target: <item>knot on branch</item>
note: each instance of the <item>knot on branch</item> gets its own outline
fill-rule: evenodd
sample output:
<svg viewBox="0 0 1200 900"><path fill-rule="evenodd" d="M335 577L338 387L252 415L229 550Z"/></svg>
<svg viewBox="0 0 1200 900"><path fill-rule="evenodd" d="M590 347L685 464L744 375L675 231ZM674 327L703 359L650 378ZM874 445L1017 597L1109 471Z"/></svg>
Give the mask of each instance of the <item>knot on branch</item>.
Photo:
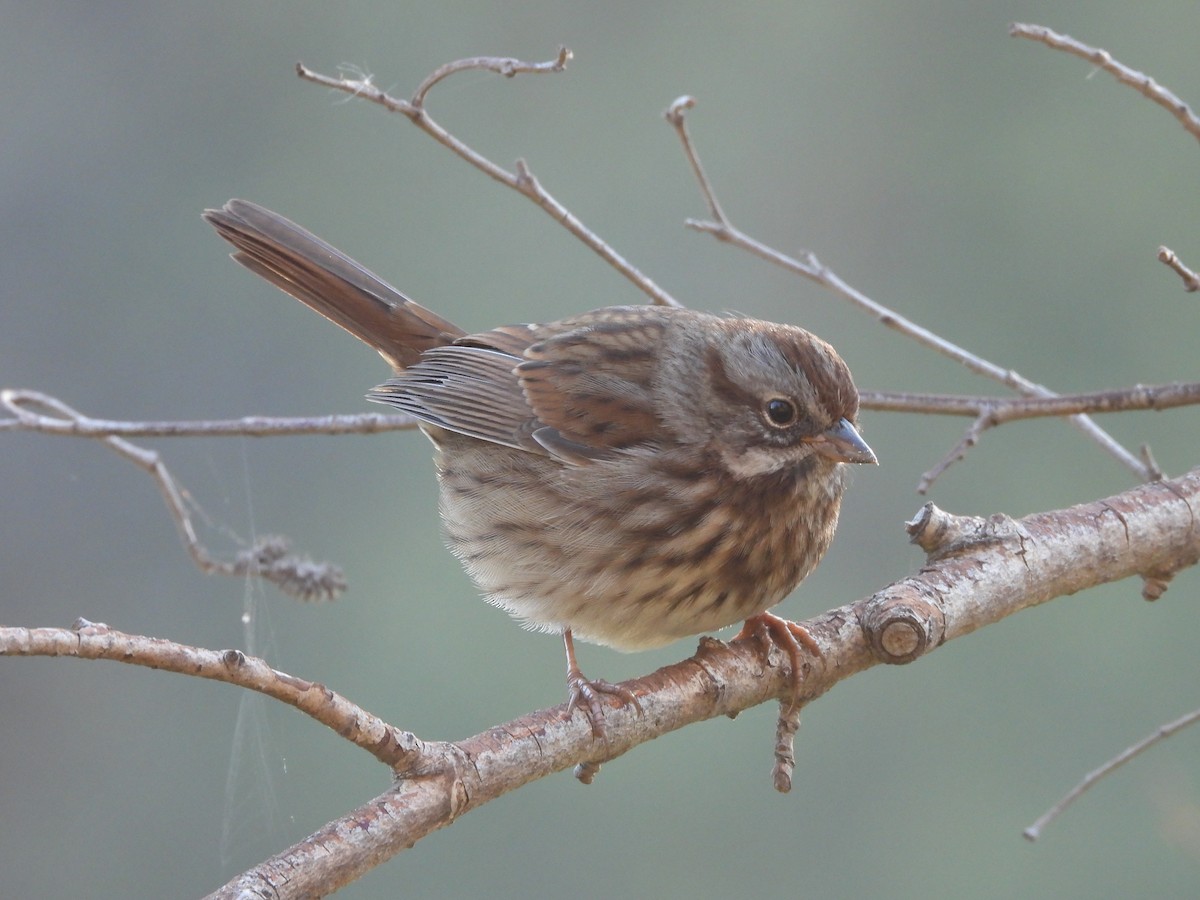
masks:
<svg viewBox="0 0 1200 900"><path fill-rule="evenodd" d="M378 740L372 745L371 750L377 758L391 766L396 778L403 778L420 771L421 766L425 764L428 753L427 745L411 732L402 730L389 725L382 732Z"/></svg>
<svg viewBox="0 0 1200 900"><path fill-rule="evenodd" d="M931 561L976 548L982 545L1012 540L1022 545L1028 534L1016 521L1007 515L997 514L986 519L975 516L959 516L942 510L930 501L924 505L912 519L905 523L905 528L912 542L923 549Z"/></svg>
<svg viewBox="0 0 1200 900"><path fill-rule="evenodd" d="M1160 598L1167 590L1175 572L1166 572L1144 573L1143 578L1142 598L1147 601L1154 601Z"/></svg>
<svg viewBox="0 0 1200 900"><path fill-rule="evenodd" d="M585 785L591 785L601 769L601 763L592 761L584 761L579 763L574 767L573 776L581 783Z"/></svg>
<svg viewBox="0 0 1200 900"><path fill-rule="evenodd" d="M247 659L245 655L242 651L235 649L226 649L221 654L221 662L229 671L236 671L247 665Z"/></svg>
<svg viewBox="0 0 1200 900"><path fill-rule="evenodd" d="M81 616L76 619L71 626L71 630L79 634L87 636L100 635L111 633L111 627L105 623L99 622L93 622Z"/></svg>
<svg viewBox="0 0 1200 900"><path fill-rule="evenodd" d="M945 617L940 606L922 593L914 584L900 584L883 595L878 595L868 601L860 620L866 640L876 658L885 664L898 665L910 663L939 645L944 639L946 627Z"/></svg>
<svg viewBox="0 0 1200 900"><path fill-rule="evenodd" d="M941 555L947 552L950 548L977 537L985 524L984 519L977 517L958 516L942 510L932 502L926 502L912 519L904 523L911 542L919 546L928 556Z"/></svg>

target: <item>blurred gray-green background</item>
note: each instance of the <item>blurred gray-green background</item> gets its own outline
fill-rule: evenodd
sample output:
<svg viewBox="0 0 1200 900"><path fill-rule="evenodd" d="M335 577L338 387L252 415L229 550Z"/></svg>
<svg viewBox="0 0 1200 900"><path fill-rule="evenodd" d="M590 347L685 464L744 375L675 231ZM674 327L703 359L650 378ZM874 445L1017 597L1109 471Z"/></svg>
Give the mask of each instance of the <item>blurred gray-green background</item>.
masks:
<svg viewBox="0 0 1200 900"><path fill-rule="evenodd" d="M387 370L374 354L235 264L198 213L235 195L259 201L303 223L427 305L471 328L551 317L642 297L529 203L486 179L398 117L297 80L292 65L358 65L404 96L438 64L477 53L548 59L562 43L576 54L566 74L513 80L471 72L437 88L430 109L454 132L506 167L518 156L582 219L687 304L803 324L836 344L865 388L981 392L992 388L807 284L681 227L705 211L662 111L680 93L697 96L691 127L728 212L744 229L788 252L808 248L858 288L951 339L1062 391L1197 378L1197 302L1153 256L1160 243L1198 264L1200 148L1167 113L1078 59L1005 36L1010 20L1036 21L1106 48L1196 103L1200 98L1196 3L1060 2L551 3L5 2L0 4L0 385L43 389L92 416L130 420L350 413ZM1151 607L1133 581L1057 601L952 644L916 665L857 676L805 712L793 794L770 790L774 708L683 730L610 764L591 788L559 774L472 813L347 889L345 897L1113 896L1194 896L1200 883L1200 734L1186 732L1102 785L1033 847L1019 831L1097 763L1197 703L1198 574L1188 571ZM458 739L563 698L561 647L480 602L438 536L430 450L420 435L151 441L211 519L204 539L229 552L229 535L288 534L302 551L344 564L352 589L337 604L305 608L255 585L200 575L186 558L151 480L94 442L21 434L0 435L0 622L67 626L78 616L206 647L248 647L241 612L253 610L252 647L281 669L325 683L425 739ZM0 659L0 892L6 897L196 896L384 789L388 774L363 754L296 713L220 685L107 663ZM883 465L857 473L827 562L781 609L799 618L862 596L920 565L901 528L919 506L915 482L958 438L963 421L869 414L864 428ZM936 486L931 499L957 513L1019 515L1101 497L1132 485L1131 477L1064 423L1038 421L997 431ZM1148 440L1172 474L1200 462L1195 411L1105 418L1129 446ZM631 657L584 645L584 671L613 680L643 674L693 652L686 642Z"/></svg>

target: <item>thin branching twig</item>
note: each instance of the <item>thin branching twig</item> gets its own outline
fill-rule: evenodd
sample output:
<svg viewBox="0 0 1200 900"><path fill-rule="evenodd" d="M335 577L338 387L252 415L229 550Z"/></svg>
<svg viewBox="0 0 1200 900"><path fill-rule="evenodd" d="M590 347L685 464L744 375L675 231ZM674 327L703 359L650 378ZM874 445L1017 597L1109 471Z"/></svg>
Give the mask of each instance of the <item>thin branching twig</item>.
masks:
<svg viewBox="0 0 1200 900"><path fill-rule="evenodd" d="M677 302L600 239L543 188L523 160L516 161L514 173L504 170L453 136L430 117L424 105L430 88L456 72L483 69L512 77L518 74L560 72L570 58L570 52L563 47L555 60L531 64L509 58L479 57L450 62L427 77L407 102L377 88L368 76L331 78L298 65L296 70L302 78L370 101L404 115L425 132L490 177L529 198L657 302L677 306ZM722 209L687 130L685 111L695 105L694 99L685 95L673 103L665 115L678 132L712 220L688 220L688 225L736 245L768 261L829 287L885 324L979 373L1030 397L1053 398L1057 394L1009 369L996 365L922 327L856 291L809 252L798 260L759 242L734 227ZM1138 477L1146 481L1156 474L1141 457L1127 450L1083 413L1070 416L1076 425ZM974 445L985 425L977 421L934 469L924 475L921 490L927 489L933 479Z"/></svg>
<svg viewBox="0 0 1200 900"><path fill-rule="evenodd" d="M23 431L91 438L114 437L258 437L312 435L336 436L352 434L367 435L416 428L416 420L406 414L386 414L370 413L305 417L271 417L257 416L226 420L130 421L98 419L77 413L73 418L39 412L38 409L63 408L62 401L42 392L25 389L9 389L0 393L0 405L15 413L14 418L0 419L0 431Z"/></svg>
<svg viewBox="0 0 1200 900"><path fill-rule="evenodd" d="M420 759L434 747L392 726L323 685L276 670L261 659L233 650L210 650L153 637L119 632L106 624L79 619L72 628L26 628L0 627L0 656L68 657L89 660L109 660L223 682L259 692L300 710L392 768L420 769Z"/></svg>
<svg viewBox="0 0 1200 900"><path fill-rule="evenodd" d="M734 226L722 210L711 184L706 177L687 125L686 112L695 106L695 98L684 96L675 100L664 113L666 119L675 129L712 217L708 220L687 219L686 224L693 229L704 232L827 288L890 328L958 362L974 372L997 381L1028 397L1055 397L1054 392L1025 378L1014 370L997 365L941 337L861 293L820 262L814 253L806 251L798 258L787 255L753 238ZM1140 479L1148 480L1152 474L1142 460L1126 449L1085 415L1073 415L1070 420L1087 435ZM940 464L923 477L919 491L927 490L933 479L955 461L962 458L965 448L972 444L969 432Z"/></svg>
<svg viewBox="0 0 1200 900"><path fill-rule="evenodd" d="M374 85L369 78L330 77L313 71L298 63L295 71L301 78L375 103L390 111L402 114L437 141L487 175L531 200L659 305L679 306L679 302L592 231L543 187L524 160L517 159L512 173L495 164L453 135L431 117L424 104L430 88L454 73L472 70L494 71L509 78L519 74L560 73L571 58L571 52L563 46L554 60L540 63L528 63L509 58L481 57L459 60L442 66L424 80L409 100L394 97Z"/></svg>
<svg viewBox="0 0 1200 900"><path fill-rule="evenodd" d="M1043 397L1000 397L973 395L955 395L862 391L860 395L861 406L871 410L954 416L985 417L984 427L994 427L1008 422L1033 418L1060 417L1080 413L1098 414L1146 410L1160 410L1200 404L1200 382L1175 382L1157 385L1137 385L1127 388Z"/></svg>
<svg viewBox="0 0 1200 900"><path fill-rule="evenodd" d="M87 434L149 474L158 488L185 547L196 566L205 573L241 577L254 576L269 581L286 594L302 601L331 601L346 589L345 579L341 568L326 562L315 562L305 557L293 555L286 539L273 536L265 537L245 546L232 561L219 559L211 553L197 535L192 519L195 503L180 485L157 452L141 447L125 439L99 431ZM12 413L17 421L29 423L31 428L56 423L62 426L60 433L72 433L70 422L90 422L64 402L45 394L7 389L0 392L0 403Z"/></svg>
<svg viewBox="0 0 1200 900"><path fill-rule="evenodd" d="M301 417L276 417L256 416L225 420L134 421L99 419L78 413L75 419L36 411L63 403L45 392L22 389L0 391L0 405L17 414L11 418L0 418L0 431L21 431L86 438L123 437L266 437L308 435L336 436L354 434L365 435L416 429L416 420L406 414L381 414L371 413ZM1095 414L1164 409L1200 404L1200 382L1176 382L1048 397L1007 397L899 392L860 391L861 407L877 411L968 417L986 417L985 428L1029 418L1061 417L1077 413Z"/></svg>
<svg viewBox="0 0 1200 900"><path fill-rule="evenodd" d="M1160 727L1153 733L1125 750L1085 776L1080 783L1051 808L1023 831L1023 835L1031 842L1037 840L1046 826L1064 812L1071 805L1099 781L1152 746L1200 720L1200 708Z"/></svg>
<svg viewBox="0 0 1200 900"><path fill-rule="evenodd" d="M1046 27L1032 24L1014 23L1009 27L1009 35L1033 40L1085 59L1112 75L1120 82L1133 88L1150 100L1168 110L1193 137L1200 141L1200 119L1192 111L1190 106L1168 89L1157 83L1153 78L1118 61L1106 50L1084 44L1067 35L1057 33Z"/></svg>
<svg viewBox="0 0 1200 900"><path fill-rule="evenodd" d="M1200 404L1200 383L1172 383L1163 385L1138 385L1133 388L1048 397L1003 398L937 395L861 393L861 406L867 409L975 417L958 442L938 463L922 474L916 489L923 495L949 466L963 458L978 442L986 430L1021 419L1143 410L1156 410ZM1148 481L1160 480L1163 475L1144 444L1141 449L1141 462L1145 467Z"/></svg>
<svg viewBox="0 0 1200 900"><path fill-rule="evenodd" d="M1189 292L1200 291L1200 276L1181 261L1173 250L1165 246L1159 246L1156 257L1175 272L1182 280L1185 290Z"/></svg>

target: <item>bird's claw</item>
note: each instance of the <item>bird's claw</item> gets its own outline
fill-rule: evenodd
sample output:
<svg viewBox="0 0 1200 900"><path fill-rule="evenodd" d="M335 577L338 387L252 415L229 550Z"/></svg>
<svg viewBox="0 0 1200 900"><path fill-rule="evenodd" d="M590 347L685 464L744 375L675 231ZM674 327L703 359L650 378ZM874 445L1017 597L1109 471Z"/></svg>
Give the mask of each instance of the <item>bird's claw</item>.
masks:
<svg viewBox="0 0 1200 900"><path fill-rule="evenodd" d="M568 703L566 713L568 717L579 707L588 718L594 739L604 740L606 736L605 714L599 695L604 694L615 697L620 701L620 705L632 705L640 715L643 711L637 696L628 688L602 680L589 680L579 671L568 672Z"/></svg>
<svg viewBox="0 0 1200 900"><path fill-rule="evenodd" d="M804 680L803 651L818 658L823 657L820 647L809 631L802 625L767 612L763 612L746 620L742 629L734 640L755 640L763 644L767 650L772 643L788 654L791 665L792 689L792 700L788 710L794 709L801 702Z"/></svg>

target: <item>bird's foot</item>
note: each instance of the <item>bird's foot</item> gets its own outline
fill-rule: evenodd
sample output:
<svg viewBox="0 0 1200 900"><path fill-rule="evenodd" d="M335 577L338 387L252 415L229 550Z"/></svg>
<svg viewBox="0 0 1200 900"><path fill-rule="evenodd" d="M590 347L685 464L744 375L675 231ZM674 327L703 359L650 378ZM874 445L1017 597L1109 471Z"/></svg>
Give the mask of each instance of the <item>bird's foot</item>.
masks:
<svg viewBox="0 0 1200 900"><path fill-rule="evenodd" d="M577 669L573 672L568 672L567 680L569 701L566 714L570 716L576 708L582 709L589 721L594 738L602 740L606 737L605 715L599 695L604 694L617 698L622 706L631 705L641 714L642 708L635 694L628 688L602 680L589 680Z"/></svg>
<svg viewBox="0 0 1200 900"><path fill-rule="evenodd" d="M619 700L619 706L632 705L640 715L643 710L635 694L628 688L602 680L589 680L583 675L576 660L571 632L568 628L564 633L564 641L567 658L567 670L568 704L566 713L568 717L578 708L582 709L589 721L594 739L604 740L606 736L605 716L599 694L603 694L615 697Z"/></svg>
<svg viewBox="0 0 1200 900"><path fill-rule="evenodd" d="M789 710L793 709L800 703L804 681L803 655L805 651L819 658L823 656L820 647L809 631L803 625L766 612L747 618L743 627L734 640L757 640L768 650L772 643L788 654L791 666L792 690L792 700Z"/></svg>

